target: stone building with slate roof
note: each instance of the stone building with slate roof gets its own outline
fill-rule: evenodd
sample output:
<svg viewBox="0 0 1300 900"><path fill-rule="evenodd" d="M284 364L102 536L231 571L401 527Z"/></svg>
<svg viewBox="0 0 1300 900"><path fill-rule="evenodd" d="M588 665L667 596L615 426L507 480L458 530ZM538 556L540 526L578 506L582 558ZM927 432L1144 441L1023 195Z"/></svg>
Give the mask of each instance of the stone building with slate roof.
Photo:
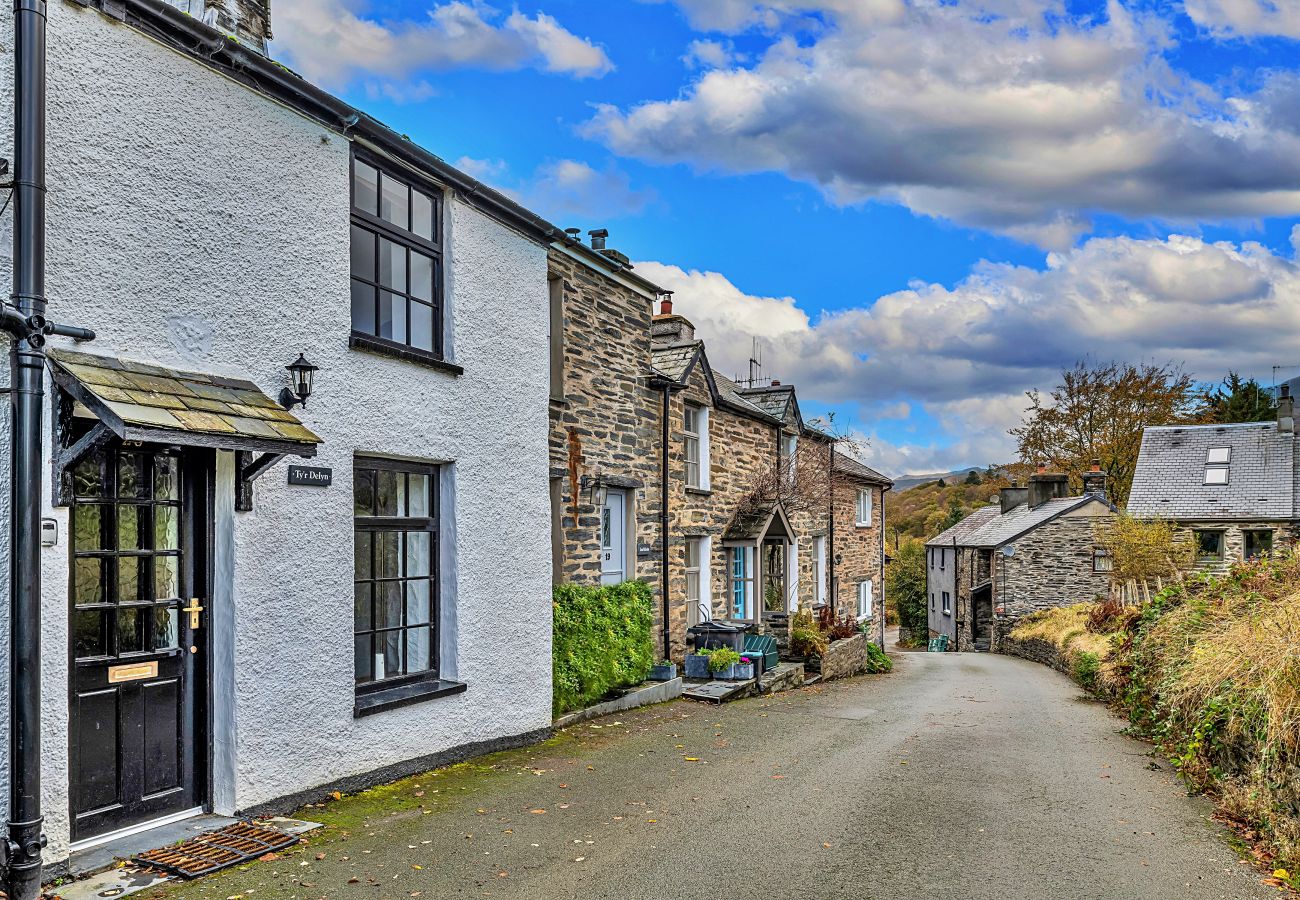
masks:
<svg viewBox="0 0 1300 900"><path fill-rule="evenodd" d="M672 312L670 301L653 321L652 373L668 413L668 628L670 656L685 652L688 627L707 619L721 619L759 630L784 630L789 613L800 606L829 605L883 626L883 494L892 483L874 470L833 452L834 438L804 424L792 386L743 387L713 369L690 321ZM799 458L801 441L834 458L832 502L829 510L786 509L779 500L756 500L755 486Z"/></svg>
<svg viewBox="0 0 1300 900"><path fill-rule="evenodd" d="M106 842L209 811L226 816L293 809L335 791L350 791L489 750L528 743L552 727L547 385L548 253L563 231L259 53L269 31L266 0L82 0L40 5L49 22L47 282L51 317L96 331L91 343L50 336L43 473L41 767L47 875ZM298 354L318 366L311 395L284 398ZM0 592L8 596L10 516L0 516ZM0 156L12 157L13 117L0 126ZM14 53L0 53L0 82L14 84ZM13 50L13 16L0 16L0 46ZM649 301L623 326L648 333ZM11 454L8 416L0 418L0 457ZM0 646L0 681L9 677L8 641ZM0 241L8 242L15 217L0 215ZM10 277L11 254L0 252L0 278ZM8 766L0 767L0 795L9 793Z"/></svg>
<svg viewBox="0 0 1300 900"><path fill-rule="evenodd" d="M1296 450L1293 399L1286 390L1279 401L1278 421L1246 424L1146 427L1126 511L1135 517L1168 519L1178 525L1178 533L1195 547L1194 565L1200 569L1224 573L1234 562L1294 545L1300 513L1300 452Z"/></svg>
<svg viewBox="0 0 1300 900"><path fill-rule="evenodd" d="M1105 476L1098 468L1085 475L1084 494L1068 497L1068 477L1041 471L1030 478L1029 488L1012 487L1001 490L997 504L983 507L926 543L928 617L931 637L948 635L950 650L994 650L1018 618L1036 611L1084 602L1109 595L1109 565L1095 542L1094 527L1117 513L1105 492Z"/></svg>

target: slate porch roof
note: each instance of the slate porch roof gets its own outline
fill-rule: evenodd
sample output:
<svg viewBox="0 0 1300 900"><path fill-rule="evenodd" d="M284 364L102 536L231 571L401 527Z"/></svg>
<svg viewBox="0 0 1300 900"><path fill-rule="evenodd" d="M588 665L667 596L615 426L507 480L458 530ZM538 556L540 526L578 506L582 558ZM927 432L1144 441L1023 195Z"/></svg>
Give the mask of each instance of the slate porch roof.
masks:
<svg viewBox="0 0 1300 900"><path fill-rule="evenodd" d="M851 457L837 453L834 458L834 471L869 482L886 486L893 486L893 481L882 474Z"/></svg>
<svg viewBox="0 0 1300 900"><path fill-rule="evenodd" d="M250 381L213 375L173 370L150 364L59 349L50 350L51 371L56 383L122 437L142 437L136 432L147 431L157 438L204 435L206 445L241 449L246 444L309 457L321 439Z"/></svg>
<svg viewBox="0 0 1300 900"><path fill-rule="evenodd" d="M1297 501L1299 455L1295 450L1295 435L1279 432L1276 422L1229 425L1146 427L1127 507L1130 515L1176 519L1241 519L1294 520L1300 505ZM1209 449L1230 449L1228 485L1205 485L1204 480Z"/></svg>
<svg viewBox="0 0 1300 900"><path fill-rule="evenodd" d="M775 526L784 537L792 534L784 508L780 503L757 505L746 503L736 510L723 535L723 542L751 542L763 539Z"/></svg>
<svg viewBox="0 0 1300 900"><path fill-rule="evenodd" d="M688 372L703 346L702 340L687 343L667 346L655 346L651 352L651 366L654 373L678 382L682 381Z"/></svg>

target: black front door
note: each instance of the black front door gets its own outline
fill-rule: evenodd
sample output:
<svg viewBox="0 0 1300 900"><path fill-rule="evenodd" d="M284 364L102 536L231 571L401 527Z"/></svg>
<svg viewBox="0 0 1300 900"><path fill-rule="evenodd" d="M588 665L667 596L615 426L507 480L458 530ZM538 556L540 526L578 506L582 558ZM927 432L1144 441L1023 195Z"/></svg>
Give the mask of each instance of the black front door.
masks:
<svg viewBox="0 0 1300 900"><path fill-rule="evenodd" d="M200 806L206 798L202 731L207 611L189 611L207 605L207 517L210 458L161 448L115 447L82 461L75 470L72 508L70 749L72 836L77 841Z"/></svg>

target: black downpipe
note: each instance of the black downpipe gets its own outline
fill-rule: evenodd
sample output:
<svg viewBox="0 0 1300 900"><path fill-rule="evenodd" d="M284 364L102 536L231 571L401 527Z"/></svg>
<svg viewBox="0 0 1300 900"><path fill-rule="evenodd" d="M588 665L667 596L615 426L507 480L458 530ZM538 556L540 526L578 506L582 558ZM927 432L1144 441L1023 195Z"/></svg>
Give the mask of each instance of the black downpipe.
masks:
<svg viewBox="0 0 1300 900"><path fill-rule="evenodd" d="M661 568L661 583L663 660L671 659L669 616L670 609L669 590L669 483L670 388L666 383L663 388L661 434Z"/></svg>
<svg viewBox="0 0 1300 900"><path fill-rule="evenodd" d="M886 649L886 618L887 602L886 579L886 564L885 560L887 547L886 542L886 496L891 486L883 486L881 492L880 508L879 512L881 524L879 538L880 560L879 577L880 597L879 636L881 649Z"/></svg>
<svg viewBox="0 0 1300 900"><path fill-rule="evenodd" d="M829 501L828 505L829 515L829 552L828 561L829 569L828 573L830 602L832 617L836 617L837 596L838 590L835 573L835 445L832 441L829 448L828 487Z"/></svg>
<svg viewBox="0 0 1300 900"><path fill-rule="evenodd" d="M12 305L19 315L4 317L11 331L12 404L12 450L11 669L10 820L8 824L6 887L10 900L34 900L40 895L43 837L40 797L41 633L40 616L41 582L40 556L41 466L43 404L45 283L45 196L46 0L15 0L15 152Z"/></svg>

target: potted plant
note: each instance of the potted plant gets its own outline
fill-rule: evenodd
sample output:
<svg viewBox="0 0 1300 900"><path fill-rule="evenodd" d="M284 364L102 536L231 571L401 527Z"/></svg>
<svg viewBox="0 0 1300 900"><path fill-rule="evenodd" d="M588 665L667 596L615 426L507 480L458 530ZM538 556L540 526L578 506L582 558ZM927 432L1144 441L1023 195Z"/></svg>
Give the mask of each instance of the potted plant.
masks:
<svg viewBox="0 0 1300 900"><path fill-rule="evenodd" d="M674 680L677 676L677 668L676 664L669 660L665 659L654 665L649 673L648 680L660 682Z"/></svg>
<svg viewBox="0 0 1300 900"><path fill-rule="evenodd" d="M709 662L709 656L703 652L685 655L685 677L689 679L707 679L711 677Z"/></svg>
<svg viewBox="0 0 1300 900"><path fill-rule="evenodd" d="M725 680L732 680L737 677L734 670L741 658L739 653L727 647L717 647L707 651L708 667L713 677Z"/></svg>
<svg viewBox="0 0 1300 900"><path fill-rule="evenodd" d="M735 673L735 677L739 680L751 680L755 677L756 671L756 662L750 657L745 655L741 655L738 662L733 666Z"/></svg>

